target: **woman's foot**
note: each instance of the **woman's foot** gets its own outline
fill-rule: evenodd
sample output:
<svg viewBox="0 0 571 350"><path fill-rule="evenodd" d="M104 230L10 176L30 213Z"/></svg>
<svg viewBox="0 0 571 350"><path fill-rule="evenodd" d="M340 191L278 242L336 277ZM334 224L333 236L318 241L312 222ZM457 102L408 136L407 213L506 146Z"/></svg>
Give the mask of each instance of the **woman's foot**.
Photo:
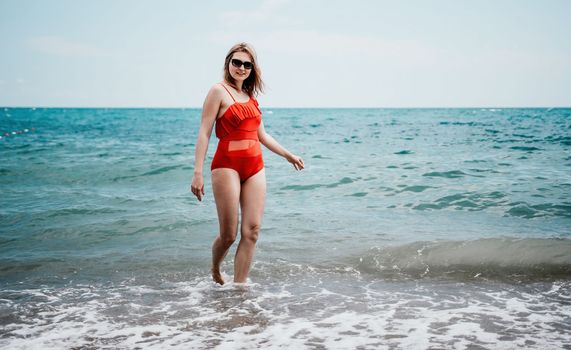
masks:
<svg viewBox="0 0 571 350"><path fill-rule="evenodd" d="M211 270L213 280L217 283L221 285L224 285L225 282L222 276L219 268L217 268L213 267Z"/></svg>

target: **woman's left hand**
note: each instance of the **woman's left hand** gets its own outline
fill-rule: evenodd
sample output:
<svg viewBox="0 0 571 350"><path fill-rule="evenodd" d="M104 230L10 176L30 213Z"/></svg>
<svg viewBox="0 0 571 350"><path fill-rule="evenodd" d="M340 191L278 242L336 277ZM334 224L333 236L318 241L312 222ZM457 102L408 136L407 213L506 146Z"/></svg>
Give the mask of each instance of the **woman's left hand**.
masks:
<svg viewBox="0 0 571 350"><path fill-rule="evenodd" d="M304 163L302 158L293 154L289 154L286 158L294 167L296 170L300 170L304 169Z"/></svg>

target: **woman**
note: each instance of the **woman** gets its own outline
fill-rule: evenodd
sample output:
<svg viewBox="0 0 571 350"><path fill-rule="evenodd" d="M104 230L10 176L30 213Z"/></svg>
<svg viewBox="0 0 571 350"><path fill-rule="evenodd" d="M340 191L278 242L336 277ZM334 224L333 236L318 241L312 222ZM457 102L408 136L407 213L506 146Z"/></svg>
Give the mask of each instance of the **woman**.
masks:
<svg viewBox="0 0 571 350"><path fill-rule="evenodd" d="M298 170L304 169L303 160L283 147L266 132L261 119L262 115L254 96L263 91L263 83L255 52L248 43L239 43L231 48L225 59L223 82L214 85L207 94L203 107L201 124L196 145L194 174L191 187L192 193L201 201L204 194L203 164L212 130L216 123L216 135L220 140L211 167L212 186L217 210L220 231L213 244L212 251L212 276L215 282L221 284L225 282L220 271L220 266L229 249L235 240L238 226L238 211L241 210L240 241L235 255L234 283L246 283L262 220L266 189L265 171L261 151L260 143L273 152L285 158Z"/></svg>

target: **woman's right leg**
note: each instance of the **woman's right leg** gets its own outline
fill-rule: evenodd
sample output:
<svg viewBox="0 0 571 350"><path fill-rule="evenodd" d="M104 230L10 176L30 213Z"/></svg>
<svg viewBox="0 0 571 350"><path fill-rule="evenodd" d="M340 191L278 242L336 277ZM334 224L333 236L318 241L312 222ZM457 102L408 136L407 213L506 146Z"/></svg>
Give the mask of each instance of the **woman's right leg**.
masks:
<svg viewBox="0 0 571 350"><path fill-rule="evenodd" d="M235 170L227 168L217 168L212 171L212 186L217 209L220 231L214 241L212 249L212 276L215 282L222 284L225 282L220 271L220 266L230 247L236 239L238 222L238 212L241 186L239 175Z"/></svg>

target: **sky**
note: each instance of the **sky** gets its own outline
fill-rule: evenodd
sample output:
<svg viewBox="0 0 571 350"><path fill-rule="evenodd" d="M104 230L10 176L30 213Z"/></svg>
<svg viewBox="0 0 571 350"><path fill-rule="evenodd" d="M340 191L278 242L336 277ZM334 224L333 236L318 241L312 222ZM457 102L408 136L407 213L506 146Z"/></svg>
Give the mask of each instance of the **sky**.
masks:
<svg viewBox="0 0 571 350"><path fill-rule="evenodd" d="M89 107L201 107L210 87L221 80L224 57L233 44L244 41L254 45L267 89L258 99L263 107L571 107L571 0L415 0L404 1L270 0L235 1L65 0L0 0L0 106Z"/></svg>

